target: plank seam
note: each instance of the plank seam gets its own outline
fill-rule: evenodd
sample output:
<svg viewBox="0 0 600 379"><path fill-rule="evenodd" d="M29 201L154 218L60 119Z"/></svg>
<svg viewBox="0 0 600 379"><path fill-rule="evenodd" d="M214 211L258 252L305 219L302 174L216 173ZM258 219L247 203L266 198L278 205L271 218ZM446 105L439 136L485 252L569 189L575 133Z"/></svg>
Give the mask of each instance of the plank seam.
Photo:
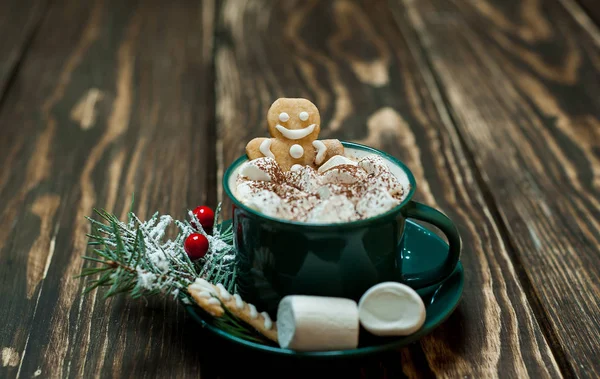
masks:
<svg viewBox="0 0 600 379"><path fill-rule="evenodd" d="M0 90L0 111L2 110L8 96L8 94L16 81L22 65L41 27L47 15L47 10L50 8L51 2L47 0L41 7L39 14L33 22L33 25L30 30L26 35L17 57L10 70L4 86ZM19 379L31 334L30 331L27 336L23 350L21 354L17 372L15 377ZM36 318L35 317L43 289L43 286L40 286L39 292L33 309L32 320ZM52 237L55 238L56 234Z"/></svg>
<svg viewBox="0 0 600 379"><path fill-rule="evenodd" d="M227 42L220 24L223 10L223 0L215 0L213 38L211 69L212 90L213 108L213 121L209 130L214 138L214 154L215 158L214 167L215 192L214 194L216 202L224 202L223 196L224 192L221 186L222 177L225 169L223 146L223 138L218 127L218 123L217 108L218 104L217 97L218 93L217 84L217 54L222 46L227 47ZM227 219L227 216L223 216L223 219Z"/></svg>
<svg viewBox="0 0 600 379"><path fill-rule="evenodd" d="M559 342L559 338L552 326L530 279L523 267L522 261L516 252L517 248L511 238L509 230L503 218L489 186L486 182L477 166L474 153L469 147L458 125L457 118L443 88L442 82L434 67L426 48L418 35L418 31L411 25L403 27L408 21L398 13L394 6L390 6L393 18L413 56L421 63L419 71L423 78L428 91L432 92L432 99L436 104L436 108L442 120L447 120L449 126L453 128L457 134L460 146L464 152L467 163L480 190L485 203L489 209L492 219L498 228L500 237L505 245L507 253L515 269L516 274L535 317L563 376L567 378L572 378L576 377L574 369L568 360L565 352ZM432 78L433 84L426 79L427 73Z"/></svg>
<svg viewBox="0 0 600 379"><path fill-rule="evenodd" d="M209 113L206 118L207 128L207 136L209 140L208 145L211 149L207 157L214 157L214 159L210 159L207 169L207 182L214 184L207 195L207 203L212 204L221 201L219 197L220 189L220 163L222 166L222 155L219 154L219 142L217 126L217 105L216 56L219 40L217 34L218 30L219 16L222 4L221 0L215 0L213 4L212 25L212 31L211 35L212 43L210 54L211 54L209 66L207 71L209 76L208 80L211 84L211 88L209 94L210 98L207 100Z"/></svg>

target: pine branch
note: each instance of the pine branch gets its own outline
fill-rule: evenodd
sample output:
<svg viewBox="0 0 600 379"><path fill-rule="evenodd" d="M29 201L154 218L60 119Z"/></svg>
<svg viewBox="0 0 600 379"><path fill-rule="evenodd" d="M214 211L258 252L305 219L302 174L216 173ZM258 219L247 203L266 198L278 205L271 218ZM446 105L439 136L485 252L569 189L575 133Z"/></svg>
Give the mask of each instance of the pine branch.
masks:
<svg viewBox="0 0 600 379"><path fill-rule="evenodd" d="M231 292L235 292L235 279L236 273L234 261L233 232L231 226L224 228L219 219L221 204L217 207L212 235L207 234L194 214L189 212L190 220L175 221L169 216L156 213L147 221L141 221L133 212L129 211L127 223L122 222L114 215L102 209L94 209L94 213L99 216L99 220L87 217L91 225L88 245L95 256L82 256L91 266L85 266L77 278L96 277L89 280L84 294L100 287L109 287L103 296L107 298L119 294L127 294L133 298L171 295L187 303L195 303L186 289L198 276L214 284L220 283ZM241 338L256 342L269 343L270 341L232 314L227 312L221 317L214 317L212 321L215 326ZM209 241L209 250L203 259L192 262L183 248L185 240L190 233L200 233L206 236ZM163 241L167 229L173 222L180 231L173 240Z"/></svg>

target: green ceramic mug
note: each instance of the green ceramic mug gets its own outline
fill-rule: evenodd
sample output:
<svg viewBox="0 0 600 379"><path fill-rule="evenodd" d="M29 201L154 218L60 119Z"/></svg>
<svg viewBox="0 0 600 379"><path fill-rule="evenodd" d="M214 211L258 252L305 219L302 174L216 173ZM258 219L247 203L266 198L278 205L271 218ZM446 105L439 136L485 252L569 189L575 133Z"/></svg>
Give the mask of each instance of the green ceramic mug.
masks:
<svg viewBox="0 0 600 379"><path fill-rule="evenodd" d="M391 210L372 218L344 223L314 224L284 220L267 216L241 203L235 196L235 185L238 169L248 160L245 155L236 160L226 171L223 178L224 189L233 202L233 225L235 233L234 243L237 250L237 289L244 300L275 317L280 298L290 294L300 294L351 298L358 301L367 289L378 283L391 280L404 283L416 289L437 285L452 274L458 262L461 249L461 238L454 223L438 210L412 200L416 187L414 176L405 165L394 157L376 149L355 143L343 142L346 156L357 158L369 154L376 154L382 157L396 176L410 184L410 192L403 202ZM449 251L445 262L437 268L424 272L407 274L402 271L402 262L405 257L397 256L398 246L402 241L406 217L421 220L437 226L447 237L449 244ZM415 254L428 254L422 251Z"/></svg>

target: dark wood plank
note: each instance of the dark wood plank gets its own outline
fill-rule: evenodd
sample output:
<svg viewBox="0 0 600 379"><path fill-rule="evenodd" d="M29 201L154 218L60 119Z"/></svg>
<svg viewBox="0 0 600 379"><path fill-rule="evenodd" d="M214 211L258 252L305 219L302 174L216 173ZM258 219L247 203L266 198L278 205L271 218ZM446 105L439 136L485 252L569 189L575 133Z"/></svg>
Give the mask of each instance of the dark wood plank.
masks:
<svg viewBox="0 0 600 379"><path fill-rule="evenodd" d="M7 86L26 50L29 42L36 30L42 18L47 7L47 0L3 0L0 4L0 105Z"/></svg>
<svg viewBox="0 0 600 379"><path fill-rule="evenodd" d="M82 297L83 281L72 278L83 268L81 257L86 251L88 224L84 217L92 214L92 207L102 207L124 216L134 192L136 196L134 211L142 218L156 211L184 219L186 211L198 204L216 204L211 56L213 32L214 1L146 1L142 2L55 0L26 56L0 114L0 241L0 345L3 356L0 377L197 377L200 373L200 361L210 344L200 345L199 326L173 301L131 301L123 297L105 301L101 290Z"/></svg>
<svg viewBox="0 0 600 379"><path fill-rule="evenodd" d="M600 377L600 345L595 337L600 329L600 261L600 132L600 53L598 36L583 28L559 2L518 1L406 0L398 14L398 24L410 23L415 30L442 87L446 100L453 109L456 124L481 174L481 181L498 207L497 212L510 236L508 244L514 248L514 262L522 265L524 283L534 304L540 304L537 313L547 329L547 334L567 371L581 377Z"/></svg>
<svg viewBox="0 0 600 379"><path fill-rule="evenodd" d="M458 224L465 244L462 260L467 274L464 297L457 310L446 323L419 343L392 355L378 364L372 362L361 370L346 368L345 377L495 377L561 377L556 361L527 300L506 246L493 216L475 179L476 175L462 149L460 139L434 88L431 93L427 88L432 79L429 75L423 76L419 61L414 58L406 45L385 1L297 1L275 2L264 0L241 2L224 0L219 19L219 43L216 51L217 119L220 154L219 172L244 152L244 146L251 138L266 135L266 113L272 101L279 97L305 97L314 101L320 109L322 117L322 137L362 142L392 153L406 162L416 175L418 182L418 199L444 211ZM287 366L285 370L292 377L303 377L304 364ZM245 373L266 374L270 366L256 366ZM331 377L344 377L338 372L331 370Z"/></svg>

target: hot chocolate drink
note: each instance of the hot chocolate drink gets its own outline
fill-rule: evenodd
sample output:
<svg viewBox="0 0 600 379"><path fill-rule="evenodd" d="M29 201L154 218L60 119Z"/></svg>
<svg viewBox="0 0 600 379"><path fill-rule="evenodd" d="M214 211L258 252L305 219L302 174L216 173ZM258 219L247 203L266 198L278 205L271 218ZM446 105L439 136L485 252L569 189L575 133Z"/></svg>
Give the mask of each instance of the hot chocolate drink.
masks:
<svg viewBox="0 0 600 379"><path fill-rule="evenodd" d="M310 223L333 223L346 222L369 218L383 213L400 204L410 191L409 184L398 179L391 171L384 159L377 155L373 154L354 159L341 155L335 155L316 169L308 165L293 165L289 171L284 171L272 157L264 157L256 158L246 162L238 171L235 194L236 198L249 207L268 216L287 220Z"/></svg>

